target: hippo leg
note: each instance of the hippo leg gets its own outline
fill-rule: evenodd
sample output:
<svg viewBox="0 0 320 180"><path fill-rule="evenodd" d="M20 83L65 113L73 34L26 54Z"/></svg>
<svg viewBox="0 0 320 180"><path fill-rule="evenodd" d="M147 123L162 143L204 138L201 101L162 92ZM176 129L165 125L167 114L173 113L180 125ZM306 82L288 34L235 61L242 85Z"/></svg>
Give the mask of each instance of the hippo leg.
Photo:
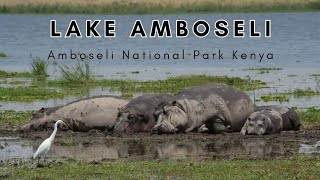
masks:
<svg viewBox="0 0 320 180"><path fill-rule="evenodd" d="M223 120L219 119L215 119L210 121L206 124L207 129L208 128L210 133L222 133L227 132L229 128L227 128Z"/></svg>
<svg viewBox="0 0 320 180"><path fill-rule="evenodd" d="M204 123L202 126L198 128L197 132L201 133L205 133L209 132L209 130Z"/></svg>
<svg viewBox="0 0 320 180"><path fill-rule="evenodd" d="M248 121L246 121L240 132L241 135L246 135L247 130L248 126Z"/></svg>

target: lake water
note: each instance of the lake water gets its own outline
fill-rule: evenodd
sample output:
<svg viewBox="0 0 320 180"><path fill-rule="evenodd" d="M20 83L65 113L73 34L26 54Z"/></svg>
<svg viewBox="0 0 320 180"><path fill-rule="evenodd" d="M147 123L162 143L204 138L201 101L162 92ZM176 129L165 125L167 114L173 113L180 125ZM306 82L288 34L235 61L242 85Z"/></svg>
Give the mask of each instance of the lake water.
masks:
<svg viewBox="0 0 320 180"><path fill-rule="evenodd" d="M7 53L9 57L0 59L0 70L13 71L30 71L31 55L47 59L50 51L57 53L69 53L69 51L88 53L103 53L114 51L115 59L92 60L91 65L96 75L101 75L107 78L119 78L144 80L157 79L163 79L169 76L188 74L198 74L221 75L245 77L249 76L254 79L259 79L267 82L269 88L256 91L257 97L270 93L279 92L285 92L296 88L303 89L310 87L314 90L319 90L320 79L309 75L315 73L320 73L320 13L263 13L259 14L218 14L176 15L0 15L0 52ZM85 20L102 20L109 19L116 20L116 38L59 38L50 38L49 23L51 19L56 19L58 31L65 32L70 21L76 19L84 36ZM183 51L192 52L196 49L212 54L220 50L224 53L224 60L193 60L191 56L187 56L184 60L167 60L161 59L153 60L121 60L120 55L123 50L140 53L143 51L155 53L173 53ZM174 38L129 38L130 31L136 19L140 19L149 35L151 20L170 20ZM208 21L211 26L211 32L206 38L198 38L191 33L187 38L175 38L175 20L185 19L190 25L200 19ZM272 20L272 38L248 38L248 24L251 19L256 20L257 31L264 32L264 21L268 19ZM273 53L273 60L236 60L232 60L232 50L237 50L241 53ZM319 106L320 96L306 98L291 98L283 105L308 107ZM214 22L219 19L226 19L229 23L230 36L222 39L213 35ZM232 38L232 22L236 19L245 19L245 38ZM44 106L62 104L75 98L66 100L58 100L42 101L34 103L27 103L20 108L21 110L32 109L38 109ZM278 67L284 69L280 71L271 71L266 74L259 74L255 71L243 71L243 69L251 67ZM0 102L0 109L12 109L21 103L7 102ZM52 64L50 68L50 76L59 76L58 67ZM55 62L65 64L75 62L69 59L67 60L58 60ZM103 23L97 27L99 32L103 32ZM139 71L139 74L131 74L132 71ZM262 104L279 104L273 102ZM293 74L298 76L292 77L287 76Z"/></svg>

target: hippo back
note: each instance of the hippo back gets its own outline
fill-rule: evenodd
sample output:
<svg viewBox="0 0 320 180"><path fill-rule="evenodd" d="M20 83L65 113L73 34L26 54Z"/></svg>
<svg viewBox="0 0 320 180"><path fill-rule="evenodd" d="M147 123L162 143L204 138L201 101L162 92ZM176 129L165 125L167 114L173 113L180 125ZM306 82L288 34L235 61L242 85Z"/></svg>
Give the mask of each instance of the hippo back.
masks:
<svg viewBox="0 0 320 180"><path fill-rule="evenodd" d="M254 110L252 101L246 93L236 89L230 86L218 83L211 83L195 87L187 88L182 90L175 96L178 98L194 99L200 101L208 99L214 94L219 96L224 100L226 104L229 109L232 120L231 125L233 131L240 131L245 122L247 117L252 114Z"/></svg>

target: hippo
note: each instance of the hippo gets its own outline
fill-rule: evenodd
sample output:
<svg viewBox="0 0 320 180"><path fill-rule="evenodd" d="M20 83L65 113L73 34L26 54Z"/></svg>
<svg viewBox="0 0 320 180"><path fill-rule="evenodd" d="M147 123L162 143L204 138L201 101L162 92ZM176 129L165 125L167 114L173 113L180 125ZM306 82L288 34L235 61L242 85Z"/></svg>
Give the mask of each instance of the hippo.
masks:
<svg viewBox="0 0 320 180"><path fill-rule="evenodd" d="M297 131L301 128L301 123L298 115L296 111L292 109L286 107L280 106L262 106L260 107L255 107L255 112L251 115L250 115L241 131L242 136L243 135L248 134L258 134L256 135L269 134L278 133L278 131L274 131L274 129L281 129L281 131L287 131L292 130ZM256 126L258 122L263 124L259 126L267 126L265 127L258 127ZM264 121L268 121L268 122L264 123L261 122ZM271 130L267 128L270 126ZM271 120L270 123L269 123L269 118ZM276 113L272 111L276 111L278 113ZM273 124L269 125L271 122ZM282 122L277 122L280 121ZM281 128L280 126L281 123Z"/></svg>
<svg viewBox="0 0 320 180"><path fill-rule="evenodd" d="M82 132L86 132L95 129L101 130L103 131L110 126L114 126L117 117L118 109L128 104L129 100L125 99L115 96L109 96L100 96L92 97L75 101L62 106L43 108L33 114L30 122L20 127L19 130L23 131L32 130L45 130L53 128L53 123L58 119L63 120L66 124L66 126L62 126L62 130L70 130Z"/></svg>
<svg viewBox="0 0 320 180"><path fill-rule="evenodd" d="M281 114L277 111L276 110L267 108L260 111L257 111L251 114L247 119L247 120L240 133L243 135L247 134L250 135L263 135L270 134L281 133L283 128L283 122Z"/></svg>
<svg viewBox="0 0 320 180"><path fill-rule="evenodd" d="M255 107L255 111L259 111L265 109L272 109L279 112L281 114L283 122L283 129L284 131L288 131L292 130L297 131L299 130L302 124L301 125L300 119L297 112L293 109L287 107L281 106L262 106L258 107L259 106Z"/></svg>
<svg viewBox="0 0 320 180"><path fill-rule="evenodd" d="M198 128L205 126L209 131L209 133L219 133L235 131L234 132L240 131L248 116L253 113L254 107L251 99L247 94L230 86L218 83L212 83L203 85L184 89L175 95L175 100L161 105L155 109L155 116L158 116L157 122L151 132L160 134L167 133L173 133L182 132L186 133L198 130Z"/></svg>
<svg viewBox="0 0 320 180"><path fill-rule="evenodd" d="M160 104L169 101L173 100L173 95L165 94L150 94L148 95L143 95L134 99L124 107L119 109L117 120L113 130L113 132L118 133L127 133L132 134L130 133L145 132L149 132L156 123L156 119L153 115L156 107Z"/></svg>

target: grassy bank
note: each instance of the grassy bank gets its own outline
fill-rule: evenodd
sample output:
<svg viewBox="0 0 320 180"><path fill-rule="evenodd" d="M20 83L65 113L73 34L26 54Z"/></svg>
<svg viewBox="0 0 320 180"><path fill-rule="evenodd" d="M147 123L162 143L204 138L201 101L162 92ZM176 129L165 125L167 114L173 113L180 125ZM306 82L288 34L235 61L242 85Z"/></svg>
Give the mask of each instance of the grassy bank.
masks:
<svg viewBox="0 0 320 180"><path fill-rule="evenodd" d="M11 110L8 110L0 112L0 130L10 130L14 129L18 126L26 123L30 121L32 114L32 112L30 111L23 111L19 112Z"/></svg>
<svg viewBox="0 0 320 180"><path fill-rule="evenodd" d="M308 127L320 125L320 109L318 108L313 107L306 110L307 111L298 110L298 114L304 127Z"/></svg>
<svg viewBox="0 0 320 180"><path fill-rule="evenodd" d="M90 84L87 84L82 81L74 82L76 81L67 81L64 79L48 81L48 86L62 86L66 87L81 86L87 86L87 85L99 87L109 87L111 91L115 92L128 93L164 93L177 93L182 89L188 87L195 86L203 84L216 82L217 83L222 83L233 86L242 90L248 91L253 90L259 89L267 84L259 80L252 80L244 79L237 77L218 76L200 75L186 75L182 76L170 77L164 80L136 81L138 80L124 80L108 79L94 80L90 79Z"/></svg>
<svg viewBox="0 0 320 180"><path fill-rule="evenodd" d="M92 163L70 162L61 164L57 163L48 167L32 169L24 166L11 167L3 172L4 173L3 177L10 179L82 179L167 179L250 179L317 179L320 175L319 166L320 168L319 158L313 158L301 156L297 156L292 158L285 158L262 161L235 160L231 161L225 160L216 160L197 162L158 161L144 161L130 162L120 161L114 162Z"/></svg>
<svg viewBox="0 0 320 180"><path fill-rule="evenodd" d="M320 0L307 0L303 1L297 0L271 0L267 1L259 0L243 0L239 1L225 0L178 0L174 1L166 0L161 1L159 0L155 1L141 0L124 0L120 1L108 0L94 0L96 1L78 0L73 1L71 0L4 0L0 2L0 13L32 13L49 14L53 13L72 14L166 14L189 13L220 13L251 12L290 12L313 11L320 11Z"/></svg>
<svg viewBox="0 0 320 180"><path fill-rule="evenodd" d="M34 87L16 87L14 88L0 88L0 100L11 101L19 101L21 102L26 101L43 100L47 100L53 98L63 98L66 94L66 93L53 90Z"/></svg>

